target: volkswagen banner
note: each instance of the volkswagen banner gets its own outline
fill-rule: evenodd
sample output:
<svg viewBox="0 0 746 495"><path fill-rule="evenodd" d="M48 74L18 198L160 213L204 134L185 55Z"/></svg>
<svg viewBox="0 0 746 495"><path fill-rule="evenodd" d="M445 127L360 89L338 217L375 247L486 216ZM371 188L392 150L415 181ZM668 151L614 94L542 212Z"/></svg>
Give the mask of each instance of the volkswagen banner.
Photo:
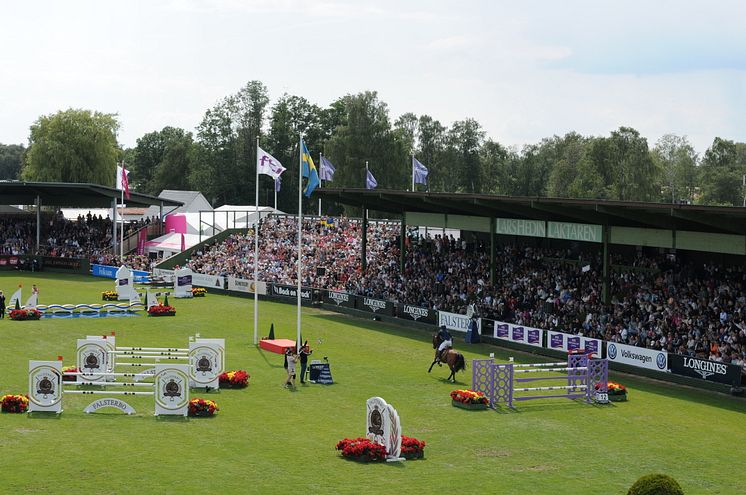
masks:
<svg viewBox="0 0 746 495"><path fill-rule="evenodd" d="M668 354L668 363L672 373L679 375L687 376L734 386L739 386L741 382L741 366L724 363L711 361L694 357L672 354Z"/></svg>
<svg viewBox="0 0 746 495"><path fill-rule="evenodd" d="M607 357L609 361L657 371L668 371L668 358L666 352L611 342L607 342Z"/></svg>

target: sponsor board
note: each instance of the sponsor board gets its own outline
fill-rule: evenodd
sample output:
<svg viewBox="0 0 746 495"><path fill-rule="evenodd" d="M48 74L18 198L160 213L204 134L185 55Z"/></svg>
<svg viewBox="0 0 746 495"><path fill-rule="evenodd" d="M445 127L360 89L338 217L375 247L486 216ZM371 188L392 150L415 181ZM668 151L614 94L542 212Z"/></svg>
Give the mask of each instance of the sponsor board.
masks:
<svg viewBox="0 0 746 495"><path fill-rule="evenodd" d="M668 360L667 353L661 351L611 342L607 342L607 358L610 361L657 371L668 371Z"/></svg>
<svg viewBox="0 0 746 495"><path fill-rule="evenodd" d="M692 377L734 386L740 385L741 381L741 366L724 363L711 361L694 357L672 354L668 354L668 364L672 373L679 375Z"/></svg>
<svg viewBox="0 0 746 495"><path fill-rule="evenodd" d="M94 264L91 265L92 271L92 276L107 278L112 279L116 279L116 273L119 267L103 265Z"/></svg>
<svg viewBox="0 0 746 495"><path fill-rule="evenodd" d="M546 347L555 350L559 350L567 352L582 349L599 357L601 356L601 349L602 341L598 339L549 330L547 333L547 340Z"/></svg>
<svg viewBox="0 0 746 495"><path fill-rule="evenodd" d="M443 311L438 311L438 327L445 325L447 329L465 333L469 330L469 323L472 320L465 315L445 312ZM480 317L477 321L477 330L481 335L482 321Z"/></svg>
<svg viewBox="0 0 746 495"><path fill-rule="evenodd" d="M354 295L344 292L340 292L328 290L324 290L323 293L323 302L329 304L333 304L339 306L350 308L354 308Z"/></svg>
<svg viewBox="0 0 746 495"><path fill-rule="evenodd" d="M540 329L511 324L499 321L495 321L493 327L493 337L504 340L540 347L543 345L543 331Z"/></svg>
<svg viewBox="0 0 746 495"><path fill-rule="evenodd" d="M94 413L105 408L111 408L129 415L136 414L134 408L126 402L115 398L105 398L94 401L83 410L87 414Z"/></svg>
<svg viewBox="0 0 746 495"><path fill-rule="evenodd" d="M227 277L227 289L230 291L249 293L254 293L255 284L253 280L242 279L230 276ZM259 280L256 284L259 295L266 295L267 291L267 283Z"/></svg>
<svg viewBox="0 0 746 495"><path fill-rule="evenodd" d="M216 288L223 289L225 286L225 277L219 276L209 275L197 273L192 273L192 285L201 287ZM171 276L173 276L173 271L171 271Z"/></svg>
<svg viewBox="0 0 746 495"><path fill-rule="evenodd" d="M84 267L83 263L86 261L85 259L75 258L57 257L46 256L42 257L43 267L57 269L79 271Z"/></svg>
<svg viewBox="0 0 746 495"><path fill-rule="evenodd" d="M355 305L358 310L371 312L382 315L393 316L393 303L389 301L371 298L363 296L356 296L356 301Z"/></svg>
<svg viewBox="0 0 746 495"><path fill-rule="evenodd" d="M269 284L270 288L270 295L273 296L297 298L297 287L284 285ZM301 300L307 302L312 301L312 288L305 288L301 287Z"/></svg>
<svg viewBox="0 0 746 495"><path fill-rule="evenodd" d="M399 318L416 321L424 323L435 323L435 310L401 303L396 305L397 311L397 317Z"/></svg>

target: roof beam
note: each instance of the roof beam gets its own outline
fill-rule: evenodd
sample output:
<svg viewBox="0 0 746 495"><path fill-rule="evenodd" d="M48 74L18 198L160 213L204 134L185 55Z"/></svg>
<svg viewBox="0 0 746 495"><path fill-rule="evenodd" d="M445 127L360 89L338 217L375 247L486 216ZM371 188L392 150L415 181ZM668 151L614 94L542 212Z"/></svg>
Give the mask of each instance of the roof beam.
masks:
<svg viewBox="0 0 746 495"><path fill-rule="evenodd" d="M670 220L663 216L654 214L648 214L631 210L619 208L612 206L596 205L596 211L606 215L624 219L631 221L637 224L642 228L651 227L655 227L666 230L672 230L676 227Z"/></svg>
<svg viewBox="0 0 746 495"><path fill-rule="evenodd" d="M746 229L744 223L740 222L720 221L705 213L697 212L689 212L674 208L670 208L670 216L675 219L680 219L697 224L706 226L712 229L735 234L746 234Z"/></svg>

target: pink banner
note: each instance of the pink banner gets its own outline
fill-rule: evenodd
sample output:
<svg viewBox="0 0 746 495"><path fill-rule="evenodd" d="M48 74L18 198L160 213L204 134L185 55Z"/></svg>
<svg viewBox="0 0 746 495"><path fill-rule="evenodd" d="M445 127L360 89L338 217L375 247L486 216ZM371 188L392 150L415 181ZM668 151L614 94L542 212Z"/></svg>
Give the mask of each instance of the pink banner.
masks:
<svg viewBox="0 0 746 495"><path fill-rule="evenodd" d="M139 231L139 232L137 248L137 254L140 255L144 255L145 253L145 247L147 240L147 230L148 229L144 228Z"/></svg>

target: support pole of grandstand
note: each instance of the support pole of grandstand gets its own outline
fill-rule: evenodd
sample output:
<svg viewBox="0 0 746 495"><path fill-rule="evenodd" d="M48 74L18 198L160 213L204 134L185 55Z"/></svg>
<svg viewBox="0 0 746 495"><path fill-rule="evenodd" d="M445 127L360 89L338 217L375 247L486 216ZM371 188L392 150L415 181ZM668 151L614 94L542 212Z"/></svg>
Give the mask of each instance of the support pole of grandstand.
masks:
<svg viewBox="0 0 746 495"><path fill-rule="evenodd" d="M302 134L299 134L299 177L298 200L299 209L298 214L298 229L297 233L298 239L297 264L297 327L296 352L299 351L301 344L300 340L301 336L301 285L302 263L302 255L301 250L302 244L301 240L302 232L302 201L303 155L303 139ZM308 175L310 180L311 172L309 163L309 170Z"/></svg>
<svg viewBox="0 0 746 495"><path fill-rule="evenodd" d="M199 216L199 242L201 245L202 239L203 224L202 221L202 210L201 210L198 212Z"/></svg>
<svg viewBox="0 0 746 495"><path fill-rule="evenodd" d="M610 304L609 269L609 251L608 247L609 241L609 227L607 223L602 226L603 251L602 292L602 301L606 304Z"/></svg>
<svg viewBox="0 0 746 495"><path fill-rule="evenodd" d="M368 211L367 208L363 208L362 229L361 255L361 268L364 275L367 270L367 234L368 220L367 215Z"/></svg>
<svg viewBox="0 0 746 495"><path fill-rule="evenodd" d="M163 235L163 221L164 223L163 214L163 204L162 200L160 204L159 217L159 222L158 227L159 231L159 235Z"/></svg>
<svg viewBox="0 0 746 495"><path fill-rule="evenodd" d="M256 290L258 278L258 246L259 238L258 234L259 222L259 193L258 191L259 175L258 169L259 165L259 137L256 138L256 151L257 155L256 164L255 187L255 198L254 241L255 246L254 253L254 335L253 342L255 346L258 342L257 338L258 332L258 290ZM214 220L213 222L213 230L214 228Z"/></svg>
<svg viewBox="0 0 746 495"><path fill-rule="evenodd" d="M406 213L403 213L402 216L400 234L400 272L404 273L405 262L406 250L406 244L405 240L406 232Z"/></svg>
<svg viewBox="0 0 746 495"><path fill-rule="evenodd" d="M37 205L36 212L36 250L37 254L41 254L40 251L40 225L41 219L40 215L41 207L41 199L39 195L37 195L36 200L36 207Z"/></svg>
<svg viewBox="0 0 746 495"><path fill-rule="evenodd" d="M112 239L113 255L115 259L117 255L117 201L116 197L112 197L112 209L113 227L112 225L113 231Z"/></svg>
<svg viewBox="0 0 746 495"><path fill-rule="evenodd" d="M490 219L490 263L489 268L490 284L494 287L496 283L496 264L495 260L496 254L496 220L494 217Z"/></svg>

